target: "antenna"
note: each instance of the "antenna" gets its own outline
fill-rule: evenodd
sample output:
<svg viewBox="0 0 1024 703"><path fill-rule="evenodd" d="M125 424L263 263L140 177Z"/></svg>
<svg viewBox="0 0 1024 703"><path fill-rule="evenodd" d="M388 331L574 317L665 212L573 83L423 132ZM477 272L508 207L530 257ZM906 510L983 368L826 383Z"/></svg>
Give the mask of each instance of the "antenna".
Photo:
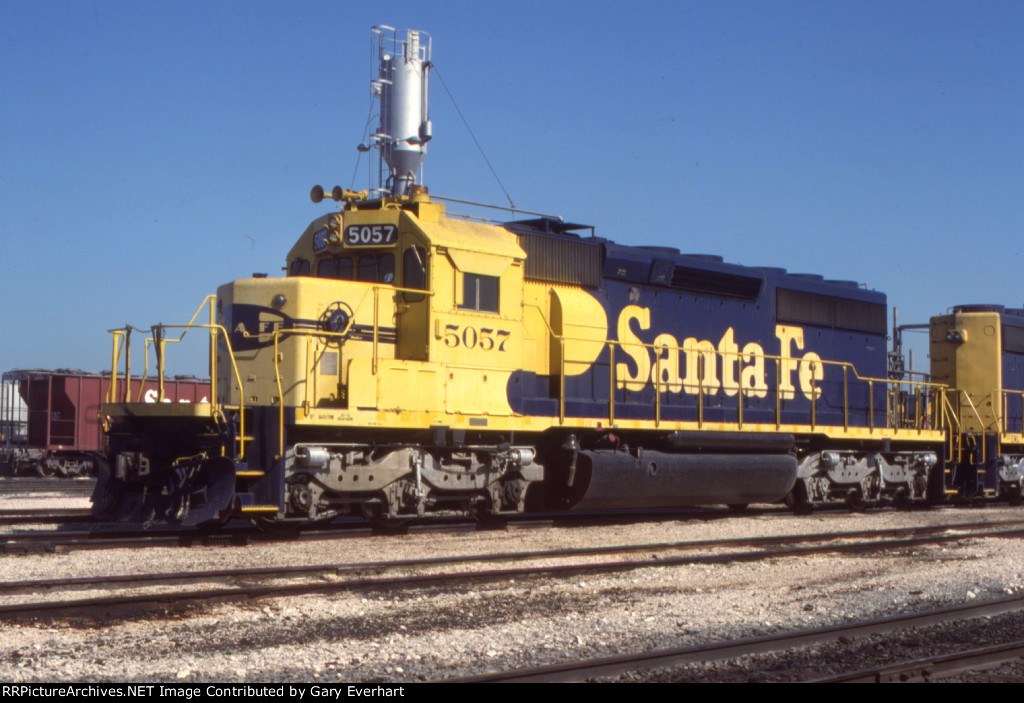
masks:
<svg viewBox="0 0 1024 703"><path fill-rule="evenodd" d="M428 71L431 66L430 58L431 42L430 36L422 31L406 30L402 36L392 27L380 25L370 29L378 57L378 76L371 81L371 91L380 102L380 120L378 129L370 138L370 143L359 145L359 151L368 151L372 148L378 149L381 162L378 168L378 190L386 191L395 196L409 195L412 186L422 182L422 165L426 152L426 143L432 138L432 128L428 112ZM387 164L389 175L385 181L383 164Z"/></svg>

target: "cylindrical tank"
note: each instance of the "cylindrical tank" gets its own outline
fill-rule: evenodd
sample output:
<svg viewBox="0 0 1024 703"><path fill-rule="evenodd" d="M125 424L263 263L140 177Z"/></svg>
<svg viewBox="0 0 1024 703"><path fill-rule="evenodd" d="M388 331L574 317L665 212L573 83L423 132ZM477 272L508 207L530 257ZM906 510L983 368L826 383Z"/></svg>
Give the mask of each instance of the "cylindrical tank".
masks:
<svg viewBox="0 0 1024 703"><path fill-rule="evenodd" d="M383 30L388 28L374 28L381 32L380 53L380 89L381 109L378 135L383 156L390 170L393 181L392 190L393 195L406 195L415 181L426 152L426 142L431 138L427 107L427 75L429 64L429 38L417 31L407 30L403 41L396 34L386 37Z"/></svg>
<svg viewBox="0 0 1024 703"><path fill-rule="evenodd" d="M781 501L793 487L797 473L797 463L794 456L787 454L681 454L643 450L638 456L622 451L579 451L571 486L561 488L563 502L575 509L603 509L649 507L675 507L718 504L741 504Z"/></svg>

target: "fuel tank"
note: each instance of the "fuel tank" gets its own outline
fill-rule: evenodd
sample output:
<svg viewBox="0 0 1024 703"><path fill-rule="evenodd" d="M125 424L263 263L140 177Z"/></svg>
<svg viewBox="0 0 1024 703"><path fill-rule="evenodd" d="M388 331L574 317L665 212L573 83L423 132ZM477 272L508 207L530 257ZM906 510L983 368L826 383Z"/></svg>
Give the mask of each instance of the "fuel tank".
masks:
<svg viewBox="0 0 1024 703"><path fill-rule="evenodd" d="M676 507L715 504L739 504L776 502L785 497L793 487L797 473L797 459L789 454L682 454L640 450L637 455L619 450L578 451L574 469L569 470L566 487L561 489L563 501L573 509L605 509L651 507Z"/></svg>

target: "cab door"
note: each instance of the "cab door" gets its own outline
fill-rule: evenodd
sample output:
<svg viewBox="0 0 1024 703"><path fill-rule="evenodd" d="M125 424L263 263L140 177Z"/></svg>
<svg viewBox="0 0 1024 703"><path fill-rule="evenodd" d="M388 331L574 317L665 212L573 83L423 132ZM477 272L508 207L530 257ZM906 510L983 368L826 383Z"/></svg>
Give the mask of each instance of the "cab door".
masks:
<svg viewBox="0 0 1024 703"><path fill-rule="evenodd" d="M402 279L399 287L406 289L397 293L396 315L397 319L397 359L427 361L429 357L430 300L429 289L429 248L410 238L406 243L402 253ZM423 293L412 292L408 289L423 290Z"/></svg>

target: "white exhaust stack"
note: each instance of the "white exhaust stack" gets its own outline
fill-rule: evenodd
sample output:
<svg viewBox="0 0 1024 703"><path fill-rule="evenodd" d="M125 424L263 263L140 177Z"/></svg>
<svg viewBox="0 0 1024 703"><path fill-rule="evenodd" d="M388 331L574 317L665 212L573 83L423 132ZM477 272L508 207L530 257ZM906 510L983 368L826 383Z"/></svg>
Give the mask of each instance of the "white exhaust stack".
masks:
<svg viewBox="0 0 1024 703"><path fill-rule="evenodd" d="M371 89L380 102L380 120L378 130L372 137L372 146L378 149L390 172L386 183L380 183L381 187L397 197L409 194L411 188L422 181L422 165L426 152L426 144L433 136L428 111L428 71L430 67L430 36L422 32L406 30L403 39L394 28L382 25L372 28L379 60L379 76L371 82ZM364 144L362 151L370 148Z"/></svg>

